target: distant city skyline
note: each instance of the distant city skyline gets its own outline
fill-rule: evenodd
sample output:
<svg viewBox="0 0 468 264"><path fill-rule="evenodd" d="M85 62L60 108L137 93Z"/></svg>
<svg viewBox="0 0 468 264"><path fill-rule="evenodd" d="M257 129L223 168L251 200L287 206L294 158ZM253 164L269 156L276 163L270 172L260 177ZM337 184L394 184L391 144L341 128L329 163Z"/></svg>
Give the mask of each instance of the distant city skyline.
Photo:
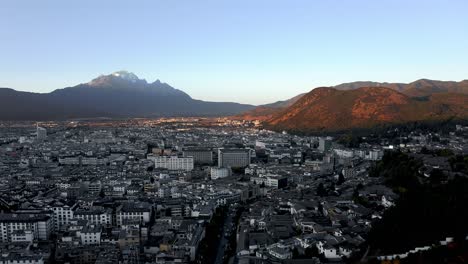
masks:
<svg viewBox="0 0 468 264"><path fill-rule="evenodd" d="M70 2L47 0L43 1L5 0L0 9L0 34L2 38L0 45L0 87L42 93L86 82L102 74L108 74L120 70L127 70L150 82L159 79L197 99L212 101L230 101L257 105L286 99L320 86L330 86L353 81L410 82L423 78L459 81L468 78L468 37L465 33L468 26L466 15L468 2L460 0L442 1L365 0L351 1L271 1L137 1L89 1Z"/></svg>

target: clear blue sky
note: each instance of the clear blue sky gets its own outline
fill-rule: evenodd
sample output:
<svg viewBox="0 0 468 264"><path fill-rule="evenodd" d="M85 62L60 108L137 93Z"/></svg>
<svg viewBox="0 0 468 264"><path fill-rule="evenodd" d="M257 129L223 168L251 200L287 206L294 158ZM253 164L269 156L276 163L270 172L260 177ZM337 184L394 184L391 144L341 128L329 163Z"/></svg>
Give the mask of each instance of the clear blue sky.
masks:
<svg viewBox="0 0 468 264"><path fill-rule="evenodd" d="M422 78L457 80L468 79L468 1L464 0L221 0L163 0L133 1L105 0L70 1L60 0L1 0L0 5L0 87L8 87L25 91L44 92L89 81L96 76L124 69L150 81L160 79L198 99L259 104L289 98L318 86L324 86L359 80L407 82Z"/></svg>

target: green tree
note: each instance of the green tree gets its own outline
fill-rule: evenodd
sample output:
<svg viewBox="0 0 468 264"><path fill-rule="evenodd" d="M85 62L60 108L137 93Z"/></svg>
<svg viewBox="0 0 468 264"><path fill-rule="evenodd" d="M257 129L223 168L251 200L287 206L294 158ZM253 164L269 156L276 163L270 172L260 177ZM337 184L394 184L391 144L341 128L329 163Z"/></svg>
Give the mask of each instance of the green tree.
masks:
<svg viewBox="0 0 468 264"><path fill-rule="evenodd" d="M326 196L327 194L327 192L323 184L324 183L319 183L318 187L317 188L317 195L321 197Z"/></svg>
<svg viewBox="0 0 468 264"><path fill-rule="evenodd" d="M337 185L340 185L344 183L345 182L345 178L343 174L341 173L340 173L338 178Z"/></svg>

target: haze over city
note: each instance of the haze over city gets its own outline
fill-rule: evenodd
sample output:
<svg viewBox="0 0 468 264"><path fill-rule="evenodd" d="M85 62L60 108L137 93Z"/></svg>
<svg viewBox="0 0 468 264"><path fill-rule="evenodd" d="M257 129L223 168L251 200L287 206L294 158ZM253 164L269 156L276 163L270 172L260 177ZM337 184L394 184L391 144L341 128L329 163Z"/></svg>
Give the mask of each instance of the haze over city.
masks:
<svg viewBox="0 0 468 264"><path fill-rule="evenodd" d="M158 79L186 92L196 99L215 101L231 101L256 105L287 99L320 86L330 86L353 81L410 82L423 78L450 81L460 81L466 79L468 52L468 44L466 11L468 3L462 0L440 1L372 1L368 0L346 1L163 1L79 1L70 2L49 0L44 1L2 0L0 11L0 33L2 40L0 47L0 87L9 87L17 90L43 93L89 81L97 76L121 70L128 70L151 82Z"/></svg>

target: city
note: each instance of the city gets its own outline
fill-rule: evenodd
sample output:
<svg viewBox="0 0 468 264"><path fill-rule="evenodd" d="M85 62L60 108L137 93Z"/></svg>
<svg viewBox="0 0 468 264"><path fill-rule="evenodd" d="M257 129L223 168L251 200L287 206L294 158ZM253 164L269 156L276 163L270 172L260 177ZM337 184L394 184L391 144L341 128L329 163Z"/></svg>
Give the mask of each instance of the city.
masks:
<svg viewBox="0 0 468 264"><path fill-rule="evenodd" d="M399 152L422 159L420 181L431 180L436 169L451 178L466 174L455 175L446 155L438 157L427 153L450 150L451 155L466 154L468 150L468 126L456 125L448 133L424 132L398 133L397 137L362 138L358 144L328 136L298 136L266 130L256 122L235 120L227 118L164 118L96 121L2 123L0 136L1 208L0 220L2 263L314 263L343 262L358 257L362 260L385 259L387 255L369 255L368 235L375 221L382 218L385 211L395 205L399 195L387 183L384 177L369 175L377 162L390 152Z"/></svg>

